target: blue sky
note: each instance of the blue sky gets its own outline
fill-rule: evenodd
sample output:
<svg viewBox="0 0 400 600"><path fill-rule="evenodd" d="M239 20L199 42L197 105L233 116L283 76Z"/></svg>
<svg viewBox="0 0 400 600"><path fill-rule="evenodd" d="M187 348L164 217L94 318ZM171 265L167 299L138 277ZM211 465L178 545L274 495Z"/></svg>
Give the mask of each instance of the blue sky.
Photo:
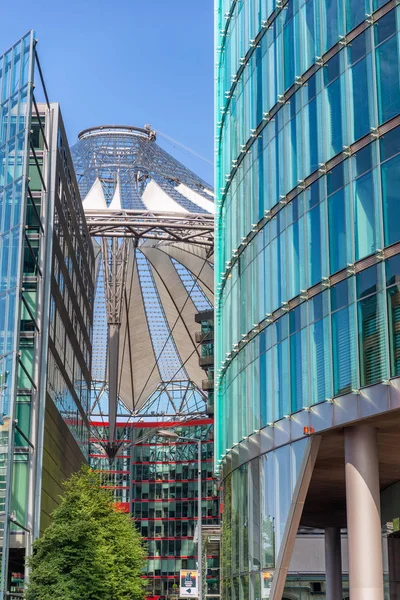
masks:
<svg viewBox="0 0 400 600"><path fill-rule="evenodd" d="M213 89L214 77L213 38L213 0L19 0L11 10L2 12L0 23L0 54L4 51L28 30L33 28L39 41L38 50L50 100L60 102L70 144L75 142L79 131L90 126L102 124L129 124L141 126L147 123L212 161L213 157ZM213 168L208 163L192 157L158 138L162 146L208 181L212 182Z"/></svg>

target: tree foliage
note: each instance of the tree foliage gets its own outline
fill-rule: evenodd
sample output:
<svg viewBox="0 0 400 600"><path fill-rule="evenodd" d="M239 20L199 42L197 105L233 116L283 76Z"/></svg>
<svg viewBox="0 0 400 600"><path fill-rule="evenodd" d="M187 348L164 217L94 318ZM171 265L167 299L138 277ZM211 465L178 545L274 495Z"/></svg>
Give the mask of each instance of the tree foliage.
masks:
<svg viewBox="0 0 400 600"><path fill-rule="evenodd" d="M72 476L65 484L65 492L60 504L53 514L53 520L40 539L35 542L33 555L30 560L31 574L25 600L142 600L144 596L143 580L141 574L145 553L140 535L136 529L129 515L120 512L114 507L112 494L100 487L100 476L84 466L79 473Z"/></svg>

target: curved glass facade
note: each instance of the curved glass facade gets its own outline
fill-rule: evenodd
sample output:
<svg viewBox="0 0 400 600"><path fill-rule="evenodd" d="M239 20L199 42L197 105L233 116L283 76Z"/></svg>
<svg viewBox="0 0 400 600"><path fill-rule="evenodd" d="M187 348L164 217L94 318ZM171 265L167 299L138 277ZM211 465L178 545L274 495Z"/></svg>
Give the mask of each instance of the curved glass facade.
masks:
<svg viewBox="0 0 400 600"><path fill-rule="evenodd" d="M354 398L372 385L383 384L400 375L400 254L400 205L397 198L400 181L400 8L393 2L346 0L252 0L246 1L218 0L217 5L217 149L216 296L216 454L225 490L224 507L240 504L244 486L238 480L255 470L262 473L262 461L273 452L291 452L285 443L304 437L309 420L298 415L310 413L310 407L327 407L320 430L334 425L327 411L339 398L345 414L340 423L354 420ZM274 568L274 559L265 564L259 523L265 514L260 484L253 488L253 502L244 501L242 520L247 524L240 539L244 547L243 560L224 555L225 597L246 598L263 596L263 569ZM274 442L249 461L247 440L278 425L285 435L275 434ZM280 483L271 479L272 492L280 512ZM224 514L224 539L232 526L232 510ZM249 551L255 535L259 546L256 554ZM294 437L292 418L302 423ZM274 557L279 549L279 535L275 532ZM385 409L376 404L368 414Z"/></svg>

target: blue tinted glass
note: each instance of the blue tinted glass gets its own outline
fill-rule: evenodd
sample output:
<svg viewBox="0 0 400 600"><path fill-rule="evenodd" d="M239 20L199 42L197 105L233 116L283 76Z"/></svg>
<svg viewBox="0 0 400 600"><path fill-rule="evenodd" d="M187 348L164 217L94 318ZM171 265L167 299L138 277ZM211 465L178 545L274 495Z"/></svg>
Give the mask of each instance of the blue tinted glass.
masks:
<svg viewBox="0 0 400 600"><path fill-rule="evenodd" d="M350 301L349 279L347 279L339 283L331 288L331 307L332 311L339 309L347 305Z"/></svg>
<svg viewBox="0 0 400 600"><path fill-rule="evenodd" d="M327 136L326 140L327 150L326 160L343 150L343 130L342 121L341 98L341 80L339 77L325 89L325 105L326 115L325 115L327 130L326 132Z"/></svg>
<svg viewBox="0 0 400 600"><path fill-rule="evenodd" d="M395 283L400 283L400 255L397 255L385 261L386 282L386 285L392 285Z"/></svg>
<svg viewBox="0 0 400 600"><path fill-rule="evenodd" d="M396 128L384 134L384 136L380 138L380 145L381 161L387 160L400 152L400 127L396 127Z"/></svg>
<svg viewBox="0 0 400 600"><path fill-rule="evenodd" d="M310 156L310 172L312 172L318 168L318 145L316 141L318 137L317 107L316 98L309 103L308 111L309 131L309 138L308 140Z"/></svg>
<svg viewBox="0 0 400 600"><path fill-rule="evenodd" d="M309 322L316 321L322 318L322 317L326 317L329 313L329 289L323 292L310 299L308 303L309 315Z"/></svg>
<svg viewBox="0 0 400 600"><path fill-rule="evenodd" d="M400 205L399 200L400 178L400 154L385 162L382 166L382 191L383 203L384 223L385 245L390 245L400 240Z"/></svg>
<svg viewBox="0 0 400 600"><path fill-rule="evenodd" d="M356 63L351 69L352 92L353 112L354 118L352 142L360 138L369 133L371 126L371 94L369 90L371 84L372 76L371 55L368 56Z"/></svg>
<svg viewBox="0 0 400 600"><path fill-rule="evenodd" d="M355 347L355 336L353 310L352 312L352 306L340 310L332 315L332 343L333 365L333 380L334 384L333 389L334 395L336 395L350 392L355 384L355 371L354 367Z"/></svg>
<svg viewBox="0 0 400 600"><path fill-rule="evenodd" d="M316 95L316 76L312 75L308 80L306 84L306 89L308 93L308 101L312 100Z"/></svg>
<svg viewBox="0 0 400 600"><path fill-rule="evenodd" d="M299 217L299 206L298 197L295 197L292 201L288 206L289 214L289 223L296 222Z"/></svg>
<svg viewBox="0 0 400 600"><path fill-rule="evenodd" d="M324 66L324 85L327 85L335 79L340 76L340 54L338 53L330 59Z"/></svg>
<svg viewBox="0 0 400 600"><path fill-rule="evenodd" d="M291 86L294 81L294 50L293 27L293 20L290 20L284 28L283 36L284 46L284 86L286 90ZM288 7L293 5L292 3L288 3Z"/></svg>
<svg viewBox="0 0 400 600"><path fill-rule="evenodd" d="M324 49L325 51L336 43L338 39L339 35L343 33L342 28L342 20L341 11L342 3L337 0L325 0L325 2L322 6L325 8L326 14L325 13L326 21L326 37Z"/></svg>
<svg viewBox="0 0 400 600"><path fill-rule="evenodd" d="M300 329L301 328L300 307L296 307L296 308L290 311L289 314L289 321L290 325L289 326L290 332L291 334Z"/></svg>
<svg viewBox="0 0 400 600"><path fill-rule="evenodd" d="M288 317L289 316L285 315L282 317L275 323L276 327L276 338L278 342L284 339L288 336Z"/></svg>
<svg viewBox="0 0 400 600"><path fill-rule="evenodd" d="M321 293L313 297L309 302L309 306L310 322L317 321L323 317L323 294Z"/></svg>
<svg viewBox="0 0 400 600"><path fill-rule="evenodd" d="M328 196L344 186L345 181L344 174L344 161L327 173L326 180L327 178L327 190Z"/></svg>
<svg viewBox="0 0 400 600"><path fill-rule="evenodd" d="M286 339L277 345L277 364L276 364L278 376L278 416L275 418L281 418L290 412L289 399L289 367L288 344L288 340Z"/></svg>
<svg viewBox="0 0 400 600"><path fill-rule="evenodd" d="M275 451L276 467L276 480L274 484L275 489L278 490L277 496L275 520L276 530L276 543L275 552L278 553L281 544L290 506L291 498L290 464L290 444Z"/></svg>
<svg viewBox="0 0 400 600"><path fill-rule="evenodd" d="M320 216L321 212L321 207L318 205L308 213L308 237L309 259L309 287L320 281L322 276L321 267L321 262L322 258L321 251L321 220Z"/></svg>
<svg viewBox="0 0 400 600"><path fill-rule="evenodd" d="M329 319L325 318L315 322L314 324L310 325L310 337L309 344L310 348L309 352L310 358L310 376L312 404L320 402L331 396L330 381L331 383L330 364L330 326Z"/></svg>
<svg viewBox="0 0 400 600"><path fill-rule="evenodd" d="M360 365L360 385L371 385L380 381L387 377L386 368L386 353L384 347L384 326L383 313L380 294L375 294L358 302L358 321L359 343Z"/></svg>
<svg viewBox="0 0 400 600"><path fill-rule="evenodd" d="M358 179L354 183L354 223L355 245L355 255L356 261L376 251L375 222L375 189L373 175L371 171Z"/></svg>
<svg viewBox="0 0 400 600"><path fill-rule="evenodd" d="M306 191L308 201L308 205L309 209L311 209L318 204L320 200L319 191L319 182L317 179Z"/></svg>
<svg viewBox="0 0 400 600"><path fill-rule="evenodd" d="M367 11L365 4L365 0L346 0L346 27L348 31L349 31L364 20L366 15Z"/></svg>
<svg viewBox="0 0 400 600"><path fill-rule="evenodd" d="M356 275L356 285L357 299L362 298L376 292L377 290L377 266L375 265L371 267L362 271Z"/></svg>
<svg viewBox="0 0 400 600"><path fill-rule="evenodd" d="M307 304L303 303L297 307L289 312L289 325L290 333L294 333L294 332L299 330L306 325L306 305Z"/></svg>
<svg viewBox="0 0 400 600"><path fill-rule="evenodd" d="M364 32L351 41L348 47L349 53L349 60L350 64L353 64L368 53L370 49L369 31Z"/></svg>
<svg viewBox="0 0 400 600"><path fill-rule="evenodd" d="M344 190L343 189L328 198L329 233L329 246L330 272L333 273L345 267L346 265L346 240L347 236L346 225L345 198Z"/></svg>
<svg viewBox="0 0 400 600"><path fill-rule="evenodd" d="M396 33L396 13L394 9L385 15L378 20L374 25L375 46L381 43Z"/></svg>
<svg viewBox="0 0 400 600"><path fill-rule="evenodd" d="M400 374L400 337L398 333L400 329L400 285L394 285L387 290L388 312L388 321L390 354L391 370L391 376L396 376ZM398 272L397 267L396 270Z"/></svg>
<svg viewBox="0 0 400 600"><path fill-rule="evenodd" d="M400 111L399 65L398 52L398 43L396 37L392 37L377 48L376 53L378 92L379 122L382 123L396 116Z"/></svg>
<svg viewBox="0 0 400 600"><path fill-rule="evenodd" d="M302 340L302 335L300 331L290 336L290 373L291 395L291 412L299 410L303 407L303 390L302 371L304 362L307 357L303 355L301 342Z"/></svg>
<svg viewBox="0 0 400 600"><path fill-rule="evenodd" d="M314 8L314 4L313 0L309 0L305 5L305 29L304 33L306 42L304 50L304 59L305 63L304 66L306 70L311 64L314 60L315 54L315 25ZM300 11L303 16L304 14L304 9Z"/></svg>
<svg viewBox="0 0 400 600"><path fill-rule="evenodd" d="M375 10L384 5L385 3L386 5L387 0L373 0L373 10Z"/></svg>
<svg viewBox="0 0 400 600"><path fill-rule="evenodd" d="M373 164L372 155L372 144L368 144L366 147L358 151L355 155L352 160L352 164L354 176L357 177L368 171L372 169Z"/></svg>

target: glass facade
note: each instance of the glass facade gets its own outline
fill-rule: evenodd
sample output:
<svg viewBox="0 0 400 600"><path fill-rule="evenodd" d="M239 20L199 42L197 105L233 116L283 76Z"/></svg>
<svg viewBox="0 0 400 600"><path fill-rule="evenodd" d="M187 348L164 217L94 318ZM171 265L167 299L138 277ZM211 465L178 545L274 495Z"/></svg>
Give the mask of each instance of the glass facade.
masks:
<svg viewBox="0 0 400 600"><path fill-rule="evenodd" d="M95 269L93 245L88 231L65 132L63 126L59 124L57 139L56 189L54 198L53 215L54 224L53 235L53 249L49 329L48 378L48 393L86 458L89 451L89 423L93 324L93 312Z"/></svg>
<svg viewBox="0 0 400 600"><path fill-rule="evenodd" d="M101 444L107 442L109 430L108 424L102 421L100 422L91 421L92 430L96 431L97 436L90 438L89 455L89 465L101 474L103 488L112 490L116 504L121 512L131 513L131 455L132 425L119 423L116 429L117 440L120 445L119 451L111 465L109 460Z"/></svg>
<svg viewBox="0 0 400 600"><path fill-rule="evenodd" d="M58 105L49 105L38 63L34 34L32 30L0 58L0 365L0 486L1 572L0 598L23 592L25 552L39 532L43 515L50 512L58 502L62 480L83 461L88 442L87 416L91 347L83 358L77 336L80 311L86 301L88 321L92 321L93 269L93 250L86 245L83 269L76 266L78 251L87 232L79 196L74 195L77 185L71 172L72 163L66 144L63 159L54 152L54 161L49 162L49 155L58 134L65 137ZM55 302L53 275L56 264L51 258L62 240L71 246L68 285L73 308L64 300ZM62 236L53 228L56 210L55 189L58 179L64 184L64 201L67 205L75 197L75 212ZM70 326L70 343L58 348L52 346L54 334L55 303L62 314L62 320ZM60 362L60 371L71 369L63 380L55 374L54 359ZM50 411L48 394L59 410ZM60 253L60 260L68 260L64 245ZM68 396L73 400L66 409L63 402ZM42 93L46 99L45 104L37 101ZM72 434L71 439L66 436L68 427Z"/></svg>
<svg viewBox="0 0 400 600"><path fill-rule="evenodd" d="M219 0L217 4L217 103L216 336L216 458L224 485L223 552L225 597L242 598L269 596L261 591L275 563L285 519L291 477L296 477L290 457L301 445L309 423L310 408L318 407L320 431L336 424L333 399L342 408L341 423L357 418L354 401L366 387L389 384L400 372L397 324L400 270L400 210L397 198L400 175L400 106L399 9L393 2L338 0L253 0L246 2ZM253 493L253 502L245 500L249 477L268 482L265 494L272 494L274 506L273 548L263 552L259 521L270 511L260 490ZM275 430L270 444L248 463L247 439ZM245 522L237 555L230 557L228 537ZM368 414L386 409L378 401ZM284 474L278 460L286 464Z"/></svg>
<svg viewBox="0 0 400 600"><path fill-rule="evenodd" d="M179 570L184 569L196 569L197 559L197 544L194 539L197 520L198 498L197 465L197 439L202 439L202 524L207 525L217 525L219 521L219 500L215 477L213 471L213 428L211 419L202 419L202 425L179 427L179 436L194 438L193 442L184 439L170 444L156 435L132 447L132 514L139 529L147 544L148 555L144 572L147 580L146 596L166 597L177 594L175 588L179 582ZM205 566L209 571L206 575L206 581L209 585L208 594L212 595L218 588L218 576L216 582L214 564L218 559L212 554L206 557ZM135 440L146 436L146 429L135 428Z"/></svg>
<svg viewBox="0 0 400 600"><path fill-rule="evenodd" d="M147 582L146 597L178 597L179 571L183 569L196 569L197 559L197 544L194 538L197 522L198 496L198 449L197 438L202 440L202 517L204 548L203 595L210 598L219 595L219 545L217 552L213 544L206 544L207 530L214 525L219 533L219 495L213 469L213 421L209 418L199 419L199 425L194 420L178 430L180 436L194 439L178 440L172 443L157 435L157 430L172 426L167 422L157 421L156 426L151 416L152 421L146 425L129 421L117 423L117 437L119 448L116 457L111 465L101 444L108 438L108 427L106 423L92 421L92 426L101 437L91 439L89 459L91 467L101 472L104 487L113 491L116 504L120 510L130 513L146 544L147 556L143 574Z"/></svg>
<svg viewBox="0 0 400 600"><path fill-rule="evenodd" d="M31 268L29 231L25 230L25 218L28 192L29 158L29 132L31 124L34 39L31 31L0 57L0 262L0 330L1 422L0 427L1 447L0 458L1 472L0 485L1 489L0 520L2 543L2 559L0 597L8 586L8 544L13 527L15 533L21 532L5 516L15 510L19 522L26 523L26 515L29 451L24 437L29 436L30 424L31 396L35 385L31 377L32 357L31 343L23 341L21 307L23 302L30 304L22 287L24 272ZM17 416L21 418L21 434L17 437L13 422ZM35 284L31 292L31 296L35 301L37 289Z"/></svg>
<svg viewBox="0 0 400 600"><path fill-rule="evenodd" d="M276 450L255 458L229 473L224 480L222 488L223 509L222 514L222 556L221 560L222 578L222 594L224 598L234 599L239 598L255 600L261 597L268 597L274 569L279 552L290 507L299 472L308 440L304 439L281 447Z"/></svg>

